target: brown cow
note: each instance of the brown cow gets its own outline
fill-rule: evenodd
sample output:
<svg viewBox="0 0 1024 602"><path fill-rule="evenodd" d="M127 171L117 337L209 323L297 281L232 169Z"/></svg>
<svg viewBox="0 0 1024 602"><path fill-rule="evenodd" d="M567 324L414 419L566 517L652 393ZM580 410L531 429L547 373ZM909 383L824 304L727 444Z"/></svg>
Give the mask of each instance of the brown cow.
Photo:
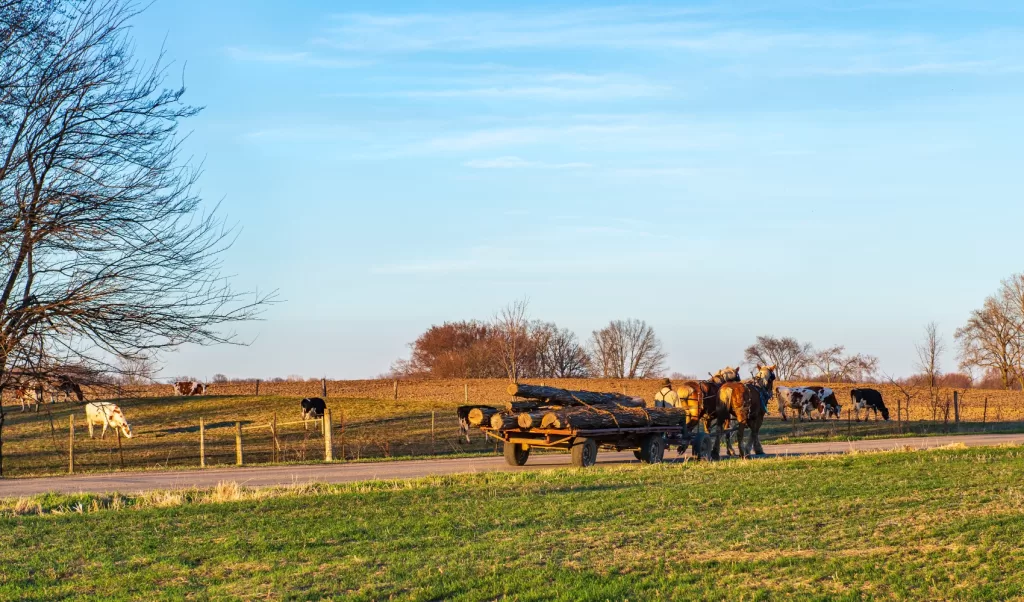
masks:
<svg viewBox="0 0 1024 602"><path fill-rule="evenodd" d="M173 391L175 396L195 396L205 394L206 385L197 381L180 381L172 384Z"/></svg>
<svg viewBox="0 0 1024 602"><path fill-rule="evenodd" d="M719 390L719 400L737 420L737 440L740 457L746 457L750 450L744 445L743 438L745 428L750 428L751 432L750 446L756 454L764 454L759 438L759 431L765 415L767 401L771 398L776 377L774 370L776 366L759 366L757 374L749 381L724 383Z"/></svg>
<svg viewBox="0 0 1024 602"><path fill-rule="evenodd" d="M26 411L26 408L33 406L35 411L38 412L39 406L42 401L44 393L44 386L40 383L32 383L34 384L20 386L16 389L15 393L20 402L22 412Z"/></svg>

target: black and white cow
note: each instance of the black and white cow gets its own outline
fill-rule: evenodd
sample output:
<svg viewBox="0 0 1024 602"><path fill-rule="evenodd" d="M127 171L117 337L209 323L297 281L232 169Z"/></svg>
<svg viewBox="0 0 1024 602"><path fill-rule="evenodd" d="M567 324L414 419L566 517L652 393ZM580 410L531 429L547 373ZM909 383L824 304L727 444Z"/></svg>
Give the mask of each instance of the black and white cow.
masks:
<svg viewBox="0 0 1024 602"><path fill-rule="evenodd" d="M778 408L783 421L787 421L786 408L796 410L798 421L802 421L806 415L807 420L812 420L811 410L815 409L819 409L819 415L821 411L819 407L820 403L817 392L807 387L783 387L781 386L776 388L776 396L778 400Z"/></svg>
<svg viewBox="0 0 1024 602"><path fill-rule="evenodd" d="M323 418L326 410L326 404L323 398L316 397L312 398L303 398L300 403L301 404L302 418L304 421L310 419L319 419Z"/></svg>
<svg viewBox="0 0 1024 602"><path fill-rule="evenodd" d="M841 415L841 406L838 401L833 389L821 386L812 386L808 387L817 393L819 401L818 409L820 418L825 419L831 416L838 420Z"/></svg>
<svg viewBox="0 0 1024 602"><path fill-rule="evenodd" d="M856 420L860 422L859 413L861 409L865 409L865 422L868 418L868 410L873 411L876 421L878 418L879 411L887 422L890 418L889 411L884 404L882 396L880 392L876 390L868 388L853 388L850 393Z"/></svg>
<svg viewBox="0 0 1024 602"><path fill-rule="evenodd" d="M471 426L469 422L469 413L474 409L493 409L493 406L481 405L464 405L457 408L457 415L459 423L459 427L460 437L464 437L467 444L471 442L469 433L470 433Z"/></svg>

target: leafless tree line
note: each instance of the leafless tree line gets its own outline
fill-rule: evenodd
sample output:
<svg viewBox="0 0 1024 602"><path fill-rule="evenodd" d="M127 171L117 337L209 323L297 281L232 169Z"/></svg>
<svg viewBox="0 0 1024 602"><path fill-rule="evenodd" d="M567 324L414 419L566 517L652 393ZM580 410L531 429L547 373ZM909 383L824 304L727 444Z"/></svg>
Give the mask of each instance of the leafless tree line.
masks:
<svg viewBox="0 0 1024 602"><path fill-rule="evenodd" d="M411 344L412 352L409 359L396 361L392 368L392 376L428 376L440 378L484 378L505 377L512 381L522 378L577 378L593 376L616 378L645 378L660 375L665 371L666 354L653 328L640 319L614 320L603 328L594 331L589 341L582 343L574 332L553 323L529 319L527 300L520 300L503 307L489 322L471 321L451 322L431 327Z"/></svg>
<svg viewBox="0 0 1024 602"><path fill-rule="evenodd" d="M744 359L747 364L775 365L777 374L780 380L819 380L830 383L835 382L865 382L874 378L878 370L878 358L870 355L857 353L847 353L844 346L837 345L817 350L809 343L802 343L792 337L778 337L763 335L757 337L755 342L744 351Z"/></svg>

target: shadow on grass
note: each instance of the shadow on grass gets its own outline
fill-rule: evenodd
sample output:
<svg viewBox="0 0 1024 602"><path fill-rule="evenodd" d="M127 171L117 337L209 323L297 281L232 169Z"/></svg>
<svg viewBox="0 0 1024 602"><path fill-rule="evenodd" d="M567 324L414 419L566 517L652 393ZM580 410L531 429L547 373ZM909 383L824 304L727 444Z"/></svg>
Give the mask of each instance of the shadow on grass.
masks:
<svg viewBox="0 0 1024 602"><path fill-rule="evenodd" d="M179 427L158 431L149 431L144 433L149 434L154 434L157 438L173 434L194 433L198 433L200 429L198 425ZM240 421L226 421L210 423L205 425L206 430L227 428L231 427L235 427L236 423L240 423L244 427L251 425L255 422L247 419Z"/></svg>

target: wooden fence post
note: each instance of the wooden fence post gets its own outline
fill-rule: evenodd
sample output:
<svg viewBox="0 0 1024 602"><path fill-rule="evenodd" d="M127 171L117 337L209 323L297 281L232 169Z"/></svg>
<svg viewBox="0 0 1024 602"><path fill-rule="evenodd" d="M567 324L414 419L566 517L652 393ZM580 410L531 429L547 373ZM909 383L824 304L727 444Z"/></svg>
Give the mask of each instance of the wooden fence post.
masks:
<svg viewBox="0 0 1024 602"><path fill-rule="evenodd" d="M200 416L199 423L200 453L200 468L206 468L205 447L205 428L204 419Z"/></svg>
<svg viewBox="0 0 1024 602"><path fill-rule="evenodd" d="M255 385L255 396L259 396L260 383L260 379L257 379Z"/></svg>
<svg viewBox="0 0 1024 602"><path fill-rule="evenodd" d="M436 411L432 407L431 416L431 455L435 455L435 417Z"/></svg>
<svg viewBox="0 0 1024 602"><path fill-rule="evenodd" d="M69 415L69 467L68 471L70 475L74 473L74 451L75 435L74 414Z"/></svg>
<svg viewBox="0 0 1024 602"><path fill-rule="evenodd" d="M270 426L273 440L272 457L272 461L275 463L279 462L280 458L280 449L277 428L277 415L275 411L272 418L271 427Z"/></svg>
<svg viewBox="0 0 1024 602"><path fill-rule="evenodd" d="M398 400L398 383L397 379L395 379L393 385L393 396L394 400Z"/></svg>
<svg viewBox="0 0 1024 602"><path fill-rule="evenodd" d="M236 422L236 465L241 466L243 465L243 457L242 434L242 428L240 422Z"/></svg>
<svg viewBox="0 0 1024 602"><path fill-rule="evenodd" d="M342 462L346 459L345 450L345 442L344 438L345 432L345 416L343 406L340 410L340 436L341 458Z"/></svg>
<svg viewBox="0 0 1024 602"><path fill-rule="evenodd" d="M322 397L326 399L327 397L327 392L326 379L324 376L322 379Z"/></svg>
<svg viewBox="0 0 1024 602"><path fill-rule="evenodd" d="M985 424L987 419L987 412L988 398L986 394L984 401L983 420L983 424Z"/></svg>
<svg viewBox="0 0 1024 602"><path fill-rule="evenodd" d="M468 390L468 383L464 383L464 404L468 404L469 399Z"/></svg>
<svg viewBox="0 0 1024 602"><path fill-rule="evenodd" d="M325 462L331 462L334 460L333 447L333 427L331 415L331 411L327 409L324 416L323 423L325 447Z"/></svg>
<svg viewBox="0 0 1024 602"><path fill-rule="evenodd" d="M115 431L117 436L117 440L119 457L119 464L121 469L124 470L124 462L122 444L121 431L118 427Z"/></svg>
<svg viewBox="0 0 1024 602"><path fill-rule="evenodd" d="M955 421L958 425L960 421L960 399L958 391L953 391L954 416Z"/></svg>

